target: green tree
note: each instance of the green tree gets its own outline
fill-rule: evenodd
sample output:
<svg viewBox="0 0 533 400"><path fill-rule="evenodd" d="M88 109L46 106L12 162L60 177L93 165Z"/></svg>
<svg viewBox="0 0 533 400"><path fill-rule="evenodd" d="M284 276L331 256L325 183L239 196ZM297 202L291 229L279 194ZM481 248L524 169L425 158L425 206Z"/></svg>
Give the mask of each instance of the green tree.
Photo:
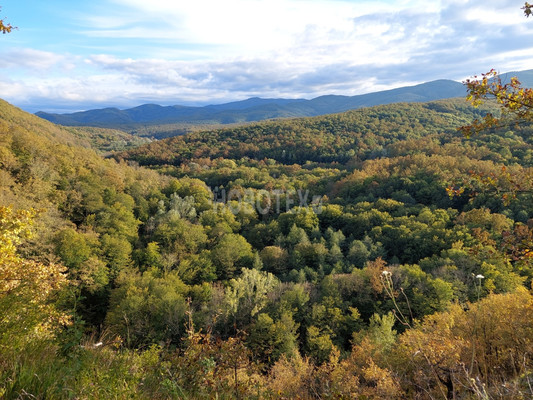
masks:
<svg viewBox="0 0 533 400"><path fill-rule="evenodd" d="M80 281L82 288L87 290L91 294L101 291L107 287L110 281L111 276L109 267L106 263L96 257L92 256L84 261L71 277Z"/></svg>
<svg viewBox="0 0 533 400"><path fill-rule="evenodd" d="M183 219L176 215L168 215L163 218L153 232L153 237L160 247L168 252L176 254L178 259L190 254L194 254L205 247L208 239L206 234L202 226L194 224L187 220Z"/></svg>
<svg viewBox="0 0 533 400"><path fill-rule="evenodd" d="M290 232L289 231L295 224L298 228L302 228L307 234L312 234L310 233L318 227L318 217L314 211L310 208L298 207L293 209L288 212L284 213L279 216L278 221L281 231L286 234Z"/></svg>
<svg viewBox="0 0 533 400"><path fill-rule="evenodd" d="M121 236L126 238L133 244L138 237L137 229L141 222L135 218L133 211L133 207L129 207L118 201L112 205L103 209L97 214L96 219L98 223L96 230L103 234L107 233L114 236Z"/></svg>
<svg viewBox="0 0 533 400"><path fill-rule="evenodd" d="M252 318L267 306L269 295L279 284L279 280L272 274L254 269L248 269L244 268L241 275L237 278L230 281L225 293L225 301L227 312L236 321L240 321L249 324Z"/></svg>
<svg viewBox="0 0 533 400"><path fill-rule="evenodd" d="M131 269L124 269L117 279L117 287L111 294L109 311L106 317L106 324L113 333L123 338L129 346L135 347L143 344L156 343L160 341L170 341L177 345L184 332L185 313L187 309L186 297L188 293L188 288L179 277L175 270L165 274L159 270L152 268L141 274Z"/></svg>
<svg viewBox="0 0 533 400"><path fill-rule="evenodd" d="M64 264L66 266L74 271L94 253L96 245L95 240L91 240L88 236L78 232L70 227L57 233L54 239L56 249L56 253Z"/></svg>
<svg viewBox="0 0 533 400"><path fill-rule="evenodd" d="M198 284L204 282L208 282L216 280L216 268L211 259L211 252L208 250L204 250L197 254L193 254L181 261L177 269L179 275L184 282L188 284Z"/></svg>
<svg viewBox="0 0 533 400"><path fill-rule="evenodd" d="M283 313L279 321L275 322L267 313L260 313L256 321L252 326L247 340L247 344L255 358L266 366L272 366L283 354L287 357L293 357L297 351L297 332L298 325L294 323L292 317L287 313Z"/></svg>
<svg viewBox="0 0 533 400"><path fill-rule="evenodd" d="M183 198L175 193L171 195L170 202L170 206L169 213L174 213L181 218L192 220L196 219L197 213L195 207L195 200L193 196L188 196Z"/></svg>
<svg viewBox="0 0 533 400"><path fill-rule="evenodd" d="M211 251L212 260L216 267L217 271L217 276L221 279L229 279L233 277L237 271L241 268L251 267L253 263L253 254L251 245L247 242L245 238L237 234L224 234L218 241Z"/></svg>
<svg viewBox="0 0 533 400"><path fill-rule="evenodd" d="M283 292L277 304L279 310L278 313L280 315L284 313L287 313L291 315L297 323L301 325L308 317L308 306L310 298L309 290L310 289L303 284L299 283L290 286L287 290Z"/></svg>
<svg viewBox="0 0 533 400"><path fill-rule="evenodd" d="M288 263L289 259L288 252L284 249L278 246L267 246L259 253L264 267L266 271L271 272L277 275L281 275L286 273L289 267Z"/></svg>
<svg viewBox="0 0 533 400"><path fill-rule="evenodd" d="M136 260L139 265L142 269L146 269L150 267L162 268L163 263L161 254L160 247L157 242L149 242L146 247L146 249L139 249L135 251Z"/></svg>
<svg viewBox="0 0 533 400"><path fill-rule="evenodd" d="M347 258L349 262L350 262L359 268L363 268L365 264L369 259L370 255L370 252L366 245L360 240L354 240L351 244L349 250Z"/></svg>
<svg viewBox="0 0 533 400"><path fill-rule="evenodd" d="M320 329L315 326L309 326L307 330L307 346L309 350L309 353L314 360L319 364L323 363L329 359L331 353L336 349L332 341L329 333L324 333L320 331Z"/></svg>
<svg viewBox="0 0 533 400"><path fill-rule="evenodd" d="M241 225L236 219L235 214L232 213L231 210L224 206L217 206L216 209L205 210L200 216L200 222L205 228L209 236L213 238L219 237L226 233L232 233L236 232L240 229Z"/></svg>
<svg viewBox="0 0 533 400"><path fill-rule="evenodd" d="M395 342L397 332L393 328L396 322L396 318L392 312L384 315L375 314L371 317L369 326L367 332L369 339L375 344L380 346L382 350L388 351Z"/></svg>
<svg viewBox="0 0 533 400"><path fill-rule="evenodd" d="M126 238L108 235L106 234L101 238L103 257L105 259L112 273L113 277L117 276L120 270L130 265L131 263L131 259L132 247L130 243Z"/></svg>

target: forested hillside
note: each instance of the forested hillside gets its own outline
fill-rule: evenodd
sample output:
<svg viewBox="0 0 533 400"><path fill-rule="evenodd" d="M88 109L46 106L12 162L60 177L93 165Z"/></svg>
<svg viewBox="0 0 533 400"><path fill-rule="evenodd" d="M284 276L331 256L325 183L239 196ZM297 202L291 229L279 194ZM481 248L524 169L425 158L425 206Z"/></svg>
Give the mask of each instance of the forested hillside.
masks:
<svg viewBox="0 0 533 400"><path fill-rule="evenodd" d="M52 124L1 102L0 112L0 398L187 398L329 399L346 398L405 399L448 398L513 399L533 397L533 324L532 194L531 167L533 160L532 128L526 124L485 132L466 141L456 128L497 109L493 106L472 108L462 99L415 104L392 104L319 117L266 122L241 127L204 131L155 142L105 158L98 150L120 150L95 136Z"/></svg>
<svg viewBox="0 0 533 400"><path fill-rule="evenodd" d="M402 87L390 90L353 96L327 95L308 100L304 99L269 99L255 98L222 104L195 107L178 105L170 106L162 106L155 104L147 104L124 110L109 108L84 111L67 114L52 114L38 111L37 115L54 123L73 126L84 125L100 127L112 127L135 132L142 135L149 135L162 138L159 126L163 124L168 126L167 130L162 131L165 136L172 136L170 132L200 124L210 125L243 123L278 118L316 116L376 105L394 103L399 101L420 102L463 96L466 92L464 86L458 82L449 80L439 80L412 86Z"/></svg>
<svg viewBox="0 0 533 400"><path fill-rule="evenodd" d="M449 142L460 137L456 128L483 114L487 110L470 108L463 99L418 104L401 103L385 106L380 106L321 117L294 119L287 121L264 122L249 126L192 133L184 137L178 137L156 142L129 152L127 158L135 160L144 165L167 164L179 165L196 158L217 158L222 157L237 160L246 157L258 160L271 159L287 165L311 162L344 164L350 161L389 156L385 152L387 147L393 144L438 134L439 140Z"/></svg>

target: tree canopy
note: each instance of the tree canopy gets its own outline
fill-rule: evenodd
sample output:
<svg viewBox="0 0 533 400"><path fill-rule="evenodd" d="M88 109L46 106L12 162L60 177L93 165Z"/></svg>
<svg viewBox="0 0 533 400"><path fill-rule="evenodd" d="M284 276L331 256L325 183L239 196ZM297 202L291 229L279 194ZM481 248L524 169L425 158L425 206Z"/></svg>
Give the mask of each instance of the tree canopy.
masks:
<svg viewBox="0 0 533 400"><path fill-rule="evenodd" d="M300 398L304 399L341 398L531 398L531 383L533 251L533 201L529 183L533 164L533 130L530 124L531 91L515 80L504 85L493 71L467 83L474 106L458 99L418 104L394 104L315 118L276 121L209 131L153 142L105 158L98 149L115 137L113 131L77 130L53 125L0 101L0 398ZM469 125L473 134L467 142L457 130ZM461 197L448 195L462 185Z"/></svg>

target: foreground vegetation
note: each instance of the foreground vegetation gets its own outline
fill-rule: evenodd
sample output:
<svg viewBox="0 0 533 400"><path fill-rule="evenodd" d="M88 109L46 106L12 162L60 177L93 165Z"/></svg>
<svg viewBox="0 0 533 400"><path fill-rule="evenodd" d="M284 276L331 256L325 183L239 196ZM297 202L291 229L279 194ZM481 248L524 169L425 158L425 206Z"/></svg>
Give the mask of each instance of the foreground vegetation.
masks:
<svg viewBox="0 0 533 400"><path fill-rule="evenodd" d="M2 102L0 112L0 397L11 398L362 398L464 398L525 399L532 396L533 306L531 245L533 208L530 171L533 155L531 128L525 125L490 130L465 141L456 129L496 107L471 108L461 99L420 104L396 104L323 117L275 122L198 133L156 142L107 158L90 147L95 140L41 120ZM106 150L106 135L99 135L98 147Z"/></svg>

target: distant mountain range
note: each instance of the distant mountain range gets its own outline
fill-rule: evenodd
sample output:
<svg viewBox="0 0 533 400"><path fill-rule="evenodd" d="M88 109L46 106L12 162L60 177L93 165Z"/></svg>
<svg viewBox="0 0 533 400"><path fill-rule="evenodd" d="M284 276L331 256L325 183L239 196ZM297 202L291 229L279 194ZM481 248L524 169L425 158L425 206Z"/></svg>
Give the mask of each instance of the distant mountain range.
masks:
<svg viewBox="0 0 533 400"><path fill-rule="evenodd" d="M200 107L180 106L162 106L154 104L147 104L128 109L106 108L66 114L54 114L43 112L36 113L37 116L58 124L70 126L91 126L124 129L130 131L140 126L145 127L159 125L184 124L228 124L258 121L269 119L314 116L342 112L352 109L399 102L424 102L442 99L466 96L466 90L463 84L450 80L437 80L421 84L355 96L325 95L310 100L302 99L275 99L253 98L241 101ZM506 73L503 77L517 76L525 86L533 86L533 70Z"/></svg>

